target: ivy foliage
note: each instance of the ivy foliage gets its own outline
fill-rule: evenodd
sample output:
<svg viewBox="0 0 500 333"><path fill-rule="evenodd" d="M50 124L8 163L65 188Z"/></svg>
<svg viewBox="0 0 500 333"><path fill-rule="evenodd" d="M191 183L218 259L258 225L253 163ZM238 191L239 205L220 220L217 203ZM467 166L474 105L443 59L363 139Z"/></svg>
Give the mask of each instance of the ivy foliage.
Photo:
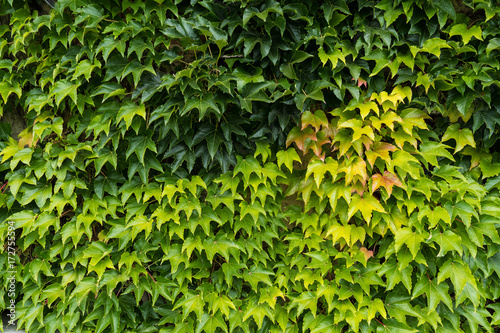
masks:
<svg viewBox="0 0 500 333"><path fill-rule="evenodd" d="M83 0L59 0L48 10L23 1L2 0L0 10L0 114L21 113L28 125L14 140L8 122L0 122L0 243L5 244L12 221L17 229L16 291L18 326L28 332L483 332L496 332L500 324L500 92L500 6L494 0L381 0L279 1ZM6 246L2 246L0 280L5 287L9 284ZM5 288L0 289L0 307L5 310L10 301Z"/></svg>

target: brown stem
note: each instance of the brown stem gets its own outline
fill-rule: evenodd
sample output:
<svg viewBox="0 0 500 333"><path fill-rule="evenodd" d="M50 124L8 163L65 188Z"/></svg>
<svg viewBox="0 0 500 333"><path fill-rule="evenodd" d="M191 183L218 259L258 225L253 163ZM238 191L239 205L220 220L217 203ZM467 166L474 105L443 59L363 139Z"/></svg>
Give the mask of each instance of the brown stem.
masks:
<svg viewBox="0 0 500 333"><path fill-rule="evenodd" d="M151 278L155 283L156 284L158 284L154 278L150 273L150 272L146 270L146 271Z"/></svg>

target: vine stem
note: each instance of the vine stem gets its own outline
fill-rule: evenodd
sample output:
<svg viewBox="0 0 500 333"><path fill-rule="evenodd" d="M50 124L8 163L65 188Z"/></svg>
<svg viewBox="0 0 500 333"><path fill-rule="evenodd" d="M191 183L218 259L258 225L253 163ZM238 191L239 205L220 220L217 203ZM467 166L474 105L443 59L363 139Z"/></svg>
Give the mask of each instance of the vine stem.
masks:
<svg viewBox="0 0 500 333"><path fill-rule="evenodd" d="M146 271L151 278L155 283L156 284L158 284L156 280L154 278L147 269Z"/></svg>
<svg viewBox="0 0 500 333"><path fill-rule="evenodd" d="M62 213L59 217L60 218L67 214L68 213L73 211L73 209L70 209Z"/></svg>

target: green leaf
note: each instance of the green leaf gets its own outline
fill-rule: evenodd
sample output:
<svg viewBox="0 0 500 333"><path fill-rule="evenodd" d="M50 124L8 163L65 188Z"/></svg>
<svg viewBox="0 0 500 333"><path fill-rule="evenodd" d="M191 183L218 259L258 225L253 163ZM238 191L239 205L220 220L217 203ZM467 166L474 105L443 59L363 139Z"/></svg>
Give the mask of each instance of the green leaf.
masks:
<svg viewBox="0 0 500 333"><path fill-rule="evenodd" d="M406 323L406 317L409 316L415 317L421 320L422 316L421 313L416 311L410 303L411 297L397 292L391 292L386 298L385 305L389 316L394 318L401 322Z"/></svg>
<svg viewBox="0 0 500 333"><path fill-rule="evenodd" d="M70 298L70 300L76 297L76 300L78 305L87 298L87 296L91 290L94 294L97 294L97 290L98 284L96 283L96 279L93 277L85 277L85 278L77 283L76 286L72 292Z"/></svg>
<svg viewBox="0 0 500 333"><path fill-rule="evenodd" d="M46 260L35 259L29 263L29 272L36 282L38 282L40 274L38 273L42 272L47 276L54 276L51 270L49 265Z"/></svg>
<svg viewBox="0 0 500 333"><path fill-rule="evenodd" d="M425 215L428 219L430 224L428 227L433 228L438 224L440 220L450 225L451 225L451 217L447 210L445 208L441 207L436 207L432 211L430 207L427 206L420 209L418 215L419 220L421 220Z"/></svg>
<svg viewBox="0 0 500 333"><path fill-rule="evenodd" d="M249 183L249 179L251 174L253 173L257 175L260 179L262 177L262 173L261 168L258 162L254 157L250 156L249 156L244 159L240 156L237 156L237 163L234 169L234 170L233 174L236 175L241 172L247 184Z"/></svg>
<svg viewBox="0 0 500 333"><path fill-rule="evenodd" d="M129 146L126 152L126 157L129 158L132 153L135 153L139 159L140 163L144 165L144 156L147 148L148 149L156 153L157 151L156 146L149 134L148 136L143 135L135 136L129 139Z"/></svg>
<svg viewBox="0 0 500 333"><path fill-rule="evenodd" d="M452 161L456 161L455 160L452 155L448 152L447 148L451 148L450 146L440 143L432 141L428 141L422 143L419 147L419 153L425 160L427 162L434 166L439 166L437 159L437 157L445 157Z"/></svg>
<svg viewBox="0 0 500 333"><path fill-rule="evenodd" d="M434 6L438 8L437 9L441 10L446 13L450 16L452 20L455 20L456 18L456 14L454 6L452 1L450 0L434 0L433 3Z"/></svg>
<svg viewBox="0 0 500 333"><path fill-rule="evenodd" d="M258 289L258 282L263 283L271 287L273 284L271 281L270 276L276 275L273 271L265 268L258 265L259 266L254 266L250 269L245 271L243 276L244 280L251 284L252 290L257 291Z"/></svg>
<svg viewBox="0 0 500 333"><path fill-rule="evenodd" d="M429 313L435 310L440 302L443 302L449 309L453 311L453 307L451 298L448 291L448 285L445 283L439 283L434 280L432 280L426 276L422 276L415 286L412 295L412 299L421 295L425 293L427 298Z"/></svg>
<svg viewBox="0 0 500 333"><path fill-rule="evenodd" d="M402 228L397 231L395 237L395 251L398 252L404 243L406 245L412 254L414 260L415 259L420 249L420 245L424 240L423 236L413 231L409 228Z"/></svg>
<svg viewBox="0 0 500 333"><path fill-rule="evenodd" d="M316 158L309 162L306 173L305 180L307 180L311 174L314 174L314 179L318 187L319 187L321 183L326 172L330 173L334 182L337 174L338 167L338 163L329 156L324 162Z"/></svg>
<svg viewBox="0 0 500 333"><path fill-rule="evenodd" d="M378 200L367 192L362 196L355 194L352 198L350 205L349 203L348 219L350 219L357 211L361 211L362 215L368 224L370 223L373 211L385 213L385 210Z"/></svg>
<svg viewBox="0 0 500 333"><path fill-rule="evenodd" d="M265 141L257 141L256 144L256 150L254 154L254 156L256 159L258 155L262 156L262 162L265 163L268 158L271 154L271 150L269 145L270 144Z"/></svg>
<svg viewBox="0 0 500 333"><path fill-rule="evenodd" d="M440 252L438 253L438 257L444 256L447 252L452 251L457 251L462 256L461 237L456 234L451 230L447 230L443 233L438 230L432 230L431 236L429 240L437 243L440 247Z"/></svg>
<svg viewBox="0 0 500 333"><path fill-rule="evenodd" d="M486 48L486 53L488 57L491 52L492 51L500 48L500 38L492 38L489 42Z"/></svg>
<svg viewBox="0 0 500 333"><path fill-rule="evenodd" d="M201 216L202 212L201 205L199 199L195 197L182 196L179 200L179 203L176 208L176 214L179 214L183 210L186 215L187 219L189 220L194 210L196 210Z"/></svg>
<svg viewBox="0 0 500 333"><path fill-rule="evenodd" d="M0 95L1 95L4 102L6 104L8 100L8 97L13 93L14 93L19 97L17 98L21 98L22 94L22 90L18 83L16 81L16 87L12 86L9 82L3 81L1 82L0 83Z"/></svg>
<svg viewBox="0 0 500 333"><path fill-rule="evenodd" d="M383 325L379 325L377 328L377 333L394 333L398 332L405 333L414 333L419 331L417 330L412 328L392 318L388 320L383 322Z"/></svg>
<svg viewBox="0 0 500 333"><path fill-rule="evenodd" d="M173 310L178 309L176 308L182 307L183 311L183 319L184 321L191 312L195 312L195 313L199 320L201 320L203 316L203 310L205 302L204 302L202 293L200 292L196 293L189 290L184 296L175 303Z"/></svg>
<svg viewBox="0 0 500 333"><path fill-rule="evenodd" d="M469 304L470 305L457 307L457 313L458 313L467 319L468 323L472 330L470 331L477 332L478 326L479 324L483 327L489 332L494 332L490 324L489 319L492 315L487 310L483 308L477 309L473 307Z"/></svg>
<svg viewBox="0 0 500 333"><path fill-rule="evenodd" d="M210 93L204 95L199 98L191 98L187 100L185 104L183 109L180 114L181 116L193 109L198 109L199 113L199 120L201 121L205 116L208 110L211 109L218 115L222 114L214 98L214 95Z"/></svg>
<svg viewBox="0 0 500 333"><path fill-rule="evenodd" d="M74 80L83 75L88 82L90 78L92 73L92 72L96 67L100 68L101 64L96 59L93 64L88 60L86 59L83 61L78 63L78 64L73 75L72 80Z"/></svg>
<svg viewBox="0 0 500 333"><path fill-rule="evenodd" d="M292 301L292 305L298 304L297 305L297 316L301 316L300 315L305 309L309 309L313 315L314 316L316 316L317 308L317 303L318 301L316 296L315 293L311 292L302 292L299 296Z"/></svg>
<svg viewBox="0 0 500 333"><path fill-rule="evenodd" d="M218 328L222 329L223 331L227 333L228 331L227 326L221 314L214 314L210 315L206 313L204 313L201 318L197 326L196 333L199 333L203 331L206 332L216 332Z"/></svg>
<svg viewBox="0 0 500 333"><path fill-rule="evenodd" d="M290 148L286 150L281 150L277 153L278 167L280 167L280 169L283 164L291 171L289 172L293 172L293 162L295 161L300 163L301 161L295 149L291 148Z"/></svg>
<svg viewBox="0 0 500 333"><path fill-rule="evenodd" d="M472 274L469 267L463 263L459 260L449 259L445 264L440 267L437 282L439 284L444 280L448 278L451 280L455 288L455 293L460 294L464 289L466 284L469 283L477 290L476 279Z"/></svg>
<svg viewBox="0 0 500 333"><path fill-rule="evenodd" d="M455 155L459 151L463 149L467 144L475 148L476 146L473 135L471 130L467 128L463 129L460 129L460 124L457 123L449 126L442 138L442 142L452 139L456 141Z"/></svg>
<svg viewBox="0 0 500 333"><path fill-rule="evenodd" d="M241 210L240 215L240 220L244 220L242 219L248 214L252 215L251 216L256 224L261 213L264 217L266 214L266 212L262 206L257 203L251 203L249 204L245 201L241 201L239 207L240 205Z"/></svg>
<svg viewBox="0 0 500 333"><path fill-rule="evenodd" d="M211 307L212 309L212 313L215 314L219 311L223 314L226 318L229 317L230 309L236 310L236 308L233 302L227 296L223 295L215 295L215 299L214 299Z"/></svg>
<svg viewBox="0 0 500 333"><path fill-rule="evenodd" d="M95 265L101 260L112 252L112 246L110 246L100 241L95 241L90 244L83 252L83 257L86 258L91 258L90 265Z"/></svg>
<svg viewBox="0 0 500 333"><path fill-rule="evenodd" d="M212 237L206 238L203 242L203 247L207 255L207 258L211 263L216 253L217 254L221 254L226 260L226 262L229 261L229 248L238 248L235 242L227 238L222 234L220 234L216 237Z"/></svg>
<svg viewBox="0 0 500 333"><path fill-rule="evenodd" d="M11 161L10 166L11 170L15 170L18 163L21 162L24 164L29 165L32 157L33 151L33 149L29 148L23 148L15 153L12 160ZM4 159L6 159L5 157L9 155L8 154L7 152L6 154L4 154ZM5 153L7 148L2 151L2 154L5 150ZM6 146L9 147L11 146Z"/></svg>
<svg viewBox="0 0 500 333"><path fill-rule="evenodd" d="M421 51L430 53L435 55L439 58L441 53L441 49L446 48L451 48L451 47L445 40L438 38L433 38L431 39L427 39L424 43L422 48ZM448 0L437 0L440 1L450 1Z"/></svg>
<svg viewBox="0 0 500 333"><path fill-rule="evenodd" d="M59 106L62 101L65 97L69 96L75 105L77 104L77 89L78 85L65 79L57 82L52 88L50 93L50 97L55 97L56 105Z"/></svg>
<svg viewBox="0 0 500 333"><path fill-rule="evenodd" d="M450 31L450 37L457 35L459 35L463 38L463 42L464 44L468 44L472 37L476 37L479 40L483 40L482 35L482 31L480 26L475 25L468 29L466 23L461 23L463 24L458 24L453 26Z"/></svg>
<svg viewBox="0 0 500 333"><path fill-rule="evenodd" d="M316 132L320 130L321 126L328 127L328 121L325 114L322 110L319 110L312 113L310 111L306 111L301 117L302 126L301 130L303 130L308 126L310 126L314 128Z"/></svg>
<svg viewBox="0 0 500 333"><path fill-rule="evenodd" d="M375 111L375 113L379 114L379 108L377 104L373 101L369 101L367 102L363 101L359 101L355 99L352 99L349 103L346 108L346 111L352 110L359 109L362 119L365 119L366 117L370 112L371 111ZM380 125L374 125L374 127L378 127L378 129L380 129ZM375 121L375 122L379 119L375 117L371 117L376 120ZM384 118L385 114L384 114L381 119L380 121L383 122L382 118ZM392 112L392 114L394 114L396 118L400 118L397 116Z"/></svg>
<svg viewBox="0 0 500 333"><path fill-rule="evenodd" d="M141 118L146 119L146 114L145 107L143 104L139 105L137 105L133 102L127 102L121 106L117 114L116 119L116 124L118 124L122 119L124 120L126 125L126 129L127 129L131 126L133 118L137 115L143 117Z"/></svg>
<svg viewBox="0 0 500 333"><path fill-rule="evenodd" d="M121 39L121 38L117 40L111 36L106 36L101 42L98 46L96 50L96 55L102 52L103 59L106 63L108 59L108 58L112 52L112 51L116 49L119 53L120 52L123 57L125 57L126 44L127 40L126 38Z"/></svg>
<svg viewBox="0 0 500 333"><path fill-rule="evenodd" d="M252 316L256 323L258 328L262 328L263 322L265 318L266 317L270 318L273 322L274 317L273 313L267 304L258 304L254 303L248 305L246 310L243 316L243 321L245 321L251 316Z"/></svg>
<svg viewBox="0 0 500 333"><path fill-rule="evenodd" d="M417 127L421 129L427 129L427 125L424 120L430 118L428 114L418 109L408 108L401 113L401 118L404 120L401 124L403 130L411 136L413 136L413 127Z"/></svg>
<svg viewBox="0 0 500 333"><path fill-rule="evenodd" d="M228 286L232 286L232 284L234 277L242 278L242 274L240 270L247 269L247 267L244 263L240 263L235 260L235 259L231 257L230 260L222 264L222 270L224 274L225 280L225 284L226 282Z"/></svg>

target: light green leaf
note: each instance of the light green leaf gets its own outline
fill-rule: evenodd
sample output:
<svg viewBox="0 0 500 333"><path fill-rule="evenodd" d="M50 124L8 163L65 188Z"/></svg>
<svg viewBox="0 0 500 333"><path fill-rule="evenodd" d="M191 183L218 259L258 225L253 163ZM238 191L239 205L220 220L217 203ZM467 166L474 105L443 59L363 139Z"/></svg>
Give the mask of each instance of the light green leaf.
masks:
<svg viewBox="0 0 500 333"><path fill-rule="evenodd" d="M395 241L395 251L398 252L404 243L408 248L412 254L414 260L415 259L420 249L420 244L424 241L424 237L409 228L401 228L396 232Z"/></svg>
<svg viewBox="0 0 500 333"><path fill-rule="evenodd" d="M475 277L472 274L470 269L468 265L466 265L457 258L456 260L451 259L439 268L439 271L437 283L441 283L445 279L449 278L453 284L455 288L455 293L460 294L464 289L466 284L469 283L477 290L477 286Z"/></svg>
<svg viewBox="0 0 500 333"><path fill-rule="evenodd" d="M173 310L178 309L176 308L182 307L183 311L183 320L185 320L188 315L192 312L196 312L195 313L200 321L203 315L204 303L203 296L201 292L196 293L192 291L188 291L185 296L178 300L174 305Z"/></svg>
<svg viewBox="0 0 500 333"><path fill-rule="evenodd" d="M122 119L124 120L126 125L127 130L130 126L135 115L141 116L144 119L146 119L146 113L144 104L138 105L137 105L133 102L127 102L121 106L116 116L116 124L118 124Z"/></svg>
<svg viewBox="0 0 500 333"><path fill-rule="evenodd" d="M297 153L295 149L291 148L287 149L289 150L282 150L278 152L277 153L278 167L279 165L280 169L283 164L290 170L291 173L293 170L293 162L295 161L300 163L302 161L301 160Z"/></svg>
<svg viewBox="0 0 500 333"><path fill-rule="evenodd" d="M460 124L456 123L449 126L442 138L442 142L452 139L456 140L456 148L454 154L461 150L467 145L469 145L475 148L476 146L473 135L471 130L467 128L463 129L460 129Z"/></svg>
<svg viewBox="0 0 500 333"><path fill-rule="evenodd" d="M317 308L317 303L318 301L316 296L315 293L311 292L302 292L299 296L292 301L292 305L298 304L297 305L297 316L301 316L300 315L305 309L309 309L313 315L314 316L316 316Z"/></svg>
<svg viewBox="0 0 500 333"><path fill-rule="evenodd" d="M57 82L52 88L50 93L50 97L55 97L56 105L59 106L59 105L65 97L69 96L75 105L77 104L77 89L78 85L65 79Z"/></svg>
<svg viewBox="0 0 500 333"><path fill-rule="evenodd" d="M338 168L338 162L334 160L329 156L324 162L317 158L316 158L309 162L306 173L305 180L307 180L311 174L314 174L314 179L318 187L319 187L326 173L329 172L332 177L332 181L334 181L336 177Z"/></svg>
<svg viewBox="0 0 500 333"><path fill-rule="evenodd" d="M466 23L461 23L463 24L458 24L453 26L450 31L450 37L453 36L458 35L462 36L464 44L468 44L471 38L475 37L480 40L483 40L482 35L482 31L480 26L475 25L468 29Z"/></svg>
<svg viewBox="0 0 500 333"><path fill-rule="evenodd" d="M357 211L361 211L362 214L367 223L370 223L373 211L385 213L385 209L383 207L377 199L367 192L365 192L362 197L356 193L352 198L350 205L349 204L348 219L350 219Z"/></svg>
<svg viewBox="0 0 500 333"><path fill-rule="evenodd" d="M443 233L438 230L433 230L431 234L430 241L436 242L440 247L440 252L438 253L438 257L444 256L447 252L452 251L457 251L462 256L461 237L456 234L451 230L447 230Z"/></svg>
<svg viewBox="0 0 500 333"><path fill-rule="evenodd" d="M429 313L435 310L437 306L442 301L449 309L453 311L453 306L451 298L448 291L448 285L445 283L439 283L435 281L437 280L432 280L426 276L422 276L417 283L414 288L412 295L412 299L421 295L425 293L426 298L427 298Z"/></svg>

